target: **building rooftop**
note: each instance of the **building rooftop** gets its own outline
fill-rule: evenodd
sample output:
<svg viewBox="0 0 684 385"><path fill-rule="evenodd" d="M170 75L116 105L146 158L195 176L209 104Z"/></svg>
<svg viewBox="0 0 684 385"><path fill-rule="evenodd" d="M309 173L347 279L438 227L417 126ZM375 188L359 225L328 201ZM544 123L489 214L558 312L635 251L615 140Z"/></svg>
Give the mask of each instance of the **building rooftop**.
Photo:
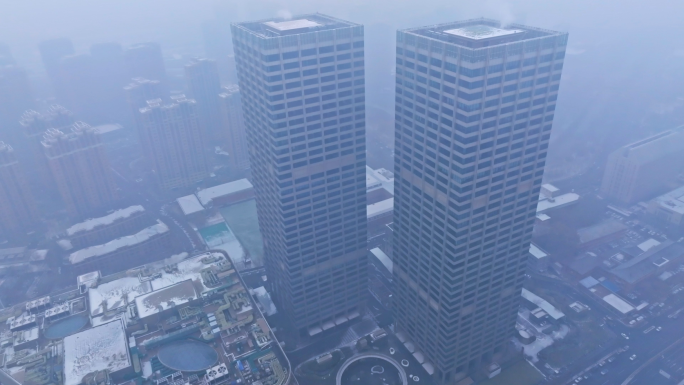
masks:
<svg viewBox="0 0 684 385"><path fill-rule="evenodd" d="M200 203L205 207L211 203L213 199L220 197L247 190L252 189L253 185L246 179L241 179L235 181L223 184L198 191L196 195Z"/></svg>
<svg viewBox="0 0 684 385"><path fill-rule="evenodd" d="M366 187L367 193L376 189L383 188L394 196L394 175L391 171L381 168L374 170L368 166L366 166Z"/></svg>
<svg viewBox="0 0 684 385"><path fill-rule="evenodd" d="M198 298L193 282L189 279L139 296L135 298L135 303L139 318L144 318L175 306L194 300Z"/></svg>
<svg viewBox="0 0 684 385"><path fill-rule="evenodd" d="M144 207L139 205L135 205L123 209L117 210L105 216L97 218L93 218L76 224L68 228L66 232L68 236L72 236L82 232L90 231L100 226L107 226L119 220L127 218L136 213L145 211Z"/></svg>
<svg viewBox="0 0 684 385"><path fill-rule="evenodd" d="M446 23L437 25L405 29L401 31L403 33L422 37L437 41L443 42L469 49L474 49L501 45L520 41L559 35L564 35L565 33L516 24L502 26L499 21L483 18Z"/></svg>
<svg viewBox="0 0 684 385"><path fill-rule="evenodd" d="M646 251L621 264L610 270L610 273L628 283L635 283L650 276L656 272L663 266L670 263L680 263L684 256L684 245L670 241L666 241L657 245L651 247Z"/></svg>
<svg viewBox="0 0 684 385"><path fill-rule="evenodd" d="M264 25L279 31L288 31L298 29L318 27L322 25L314 21L303 18L302 19L290 20L278 22L274 21L265 22Z"/></svg>
<svg viewBox="0 0 684 385"><path fill-rule="evenodd" d="M622 223L613 219L609 219L590 226L578 229L577 232L580 244L585 244L602 238L628 229L628 227Z"/></svg>
<svg viewBox="0 0 684 385"><path fill-rule="evenodd" d="M158 220L156 224L146 228L135 234L119 238L103 244L90 247L79 250L70 254L68 259L71 264L76 264L84 261L87 259L104 255L125 247L133 246L144 242L158 235L168 232L169 230L168 226L164 223Z"/></svg>
<svg viewBox="0 0 684 385"><path fill-rule="evenodd" d="M548 198L540 200L537 207L537 212L538 214L549 210L566 206L575 203L579 200L580 196L575 193L567 193L561 195L554 198Z"/></svg>
<svg viewBox="0 0 684 385"><path fill-rule="evenodd" d="M85 375L96 371L107 370L111 373L130 367L131 363L125 329L122 320L117 320L65 337L63 342L64 348L64 385L80 385Z"/></svg>
<svg viewBox="0 0 684 385"><path fill-rule="evenodd" d="M523 298L531 302L536 305L543 310L550 316L556 320L564 317L564 313L542 298L524 288L523 288L521 294Z"/></svg>
<svg viewBox="0 0 684 385"><path fill-rule="evenodd" d="M177 202L182 211L185 216L190 215L199 212L204 211L204 208L198 199L195 195L191 194L191 195L184 196L177 199Z"/></svg>
<svg viewBox="0 0 684 385"><path fill-rule="evenodd" d="M455 29L445 30L444 33L468 39L479 40L515 34L524 32L523 30L513 29L504 29L482 24L472 25Z"/></svg>
<svg viewBox="0 0 684 385"><path fill-rule="evenodd" d="M549 254L544 251L536 245L534 243L530 243L530 246L529 251L531 255L537 259L541 259L548 256Z"/></svg>
<svg viewBox="0 0 684 385"><path fill-rule="evenodd" d="M603 297L603 300L617 310L623 314L626 314L634 310L634 307L624 300L616 295L612 293Z"/></svg>
<svg viewBox="0 0 684 385"><path fill-rule="evenodd" d="M381 262L390 273L392 273L393 269L393 262L389 256L383 251L379 248L374 248L370 250L370 253Z"/></svg>
<svg viewBox="0 0 684 385"><path fill-rule="evenodd" d="M670 130L664 131L649 137L624 146L614 152L612 156L618 155L630 159L633 163L645 164L677 152L684 146L684 126Z"/></svg>
<svg viewBox="0 0 684 385"><path fill-rule="evenodd" d="M367 218L370 219L383 214L388 213L393 211L394 202L394 198L390 198L367 206Z"/></svg>
<svg viewBox="0 0 684 385"><path fill-rule="evenodd" d="M314 14L301 15L295 16L290 19L278 18L272 18L248 22L234 23L233 27L247 32L262 38L272 38L281 36L299 34L320 31L324 31L355 26L360 26L360 24L349 22L318 13Z"/></svg>
<svg viewBox="0 0 684 385"><path fill-rule="evenodd" d="M658 205L660 209L671 212L684 215L684 186L681 187L660 196L652 200L654 204Z"/></svg>

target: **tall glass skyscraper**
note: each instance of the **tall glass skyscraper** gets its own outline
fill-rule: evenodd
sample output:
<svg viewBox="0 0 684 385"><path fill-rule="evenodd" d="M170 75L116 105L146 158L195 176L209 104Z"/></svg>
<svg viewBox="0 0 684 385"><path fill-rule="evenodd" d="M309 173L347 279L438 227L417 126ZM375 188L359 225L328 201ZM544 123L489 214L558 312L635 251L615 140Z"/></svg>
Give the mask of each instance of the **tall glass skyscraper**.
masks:
<svg viewBox="0 0 684 385"><path fill-rule="evenodd" d="M259 221L264 240L266 266L275 299L293 326L303 333L314 335L360 315L367 285L365 167L365 108L363 26L319 14L297 16L290 20L273 19L233 24L232 33Z"/></svg>
<svg viewBox="0 0 684 385"><path fill-rule="evenodd" d="M412 341L426 359L425 367L442 383L450 383L481 363L490 361L513 335L552 124L568 34L519 25L500 26L495 20L477 19L398 31L397 37L394 242L395 314L399 336Z"/></svg>

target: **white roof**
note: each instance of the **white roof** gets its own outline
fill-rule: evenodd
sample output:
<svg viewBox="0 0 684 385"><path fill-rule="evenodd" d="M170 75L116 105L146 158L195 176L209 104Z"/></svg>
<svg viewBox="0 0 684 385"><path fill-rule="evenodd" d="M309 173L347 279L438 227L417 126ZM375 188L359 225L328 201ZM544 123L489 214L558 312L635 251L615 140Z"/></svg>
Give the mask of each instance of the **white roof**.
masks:
<svg viewBox="0 0 684 385"><path fill-rule="evenodd" d="M280 31L284 31L296 29L316 27L322 25L318 23L307 19L299 19L295 20L291 20L279 22L272 21L263 23L270 27Z"/></svg>
<svg viewBox="0 0 684 385"><path fill-rule="evenodd" d="M127 305L133 302L136 297L145 293L152 291L151 282L147 281L141 283L138 277L125 277L109 282L100 284L96 287L91 287L88 291L89 306L93 317L101 314L106 310L110 311Z"/></svg>
<svg viewBox="0 0 684 385"><path fill-rule="evenodd" d="M65 337L63 342L64 348L64 385L77 385L81 383L84 376L95 371L108 369L112 373L130 367L131 363L124 326L122 320L117 320Z"/></svg>
<svg viewBox="0 0 684 385"><path fill-rule="evenodd" d="M530 243L530 246L529 251L532 256L538 259L540 259L548 256L548 254L539 248L539 247L532 243Z"/></svg>
<svg viewBox="0 0 684 385"><path fill-rule="evenodd" d="M72 226L66 230L68 236L71 236L77 233L92 230L97 226L108 225L120 219L126 218L135 213L145 211L144 207L139 205L135 205L124 209L117 210L103 217L90 219Z"/></svg>
<svg viewBox="0 0 684 385"><path fill-rule="evenodd" d="M634 307L616 295L611 293L604 297L603 296L603 300L623 314L626 314L634 310Z"/></svg>
<svg viewBox="0 0 684 385"><path fill-rule="evenodd" d="M366 187L367 191L372 191L379 188L383 188L389 192L394 195L394 175L391 171L381 168L374 170L368 166L366 166Z"/></svg>
<svg viewBox="0 0 684 385"><path fill-rule="evenodd" d="M536 215L536 218L541 221L546 221L552 218L546 214L542 213Z"/></svg>
<svg viewBox="0 0 684 385"><path fill-rule="evenodd" d="M261 305L264 311L263 311L265 315L269 316L273 315L277 313L277 309L265 287L262 286L251 290L252 294L257 300Z"/></svg>
<svg viewBox="0 0 684 385"><path fill-rule="evenodd" d="M135 234L119 238L111 241L107 243L82 249L70 254L69 258L70 264L76 264L84 261L90 258L105 255L121 248L135 245L144 242L157 235L165 233L169 230L168 226L162 222L158 220L157 224L146 228Z"/></svg>
<svg viewBox="0 0 684 385"><path fill-rule="evenodd" d="M177 203L178 203L184 215L190 215L204 210L204 208L196 196L191 194L191 195L184 196L177 199Z"/></svg>
<svg viewBox="0 0 684 385"><path fill-rule="evenodd" d="M523 298L533 303L546 312L550 316L556 320L564 317L564 313L542 298L524 288L523 288L521 294Z"/></svg>
<svg viewBox="0 0 684 385"><path fill-rule="evenodd" d="M684 187L679 188L658 197L653 200L661 209L679 214L684 214Z"/></svg>
<svg viewBox="0 0 684 385"><path fill-rule="evenodd" d="M643 242L638 245L638 248L645 252L652 248L653 247L660 245L660 242L652 238L649 239Z"/></svg>
<svg viewBox="0 0 684 385"><path fill-rule="evenodd" d="M537 211L538 214L547 210L564 206L575 202L579 199L579 195L575 193L568 193L561 195L554 198L543 199L538 202Z"/></svg>
<svg viewBox="0 0 684 385"><path fill-rule="evenodd" d="M175 306L177 306L198 298L191 280L187 280L164 288L141 295L135 298L136 307L139 318L144 318Z"/></svg>
<svg viewBox="0 0 684 385"><path fill-rule="evenodd" d="M524 32L523 30L505 29L498 28L486 25L479 24L470 26L454 29L444 31L444 33L475 40L480 40L495 37L510 35Z"/></svg>
<svg viewBox="0 0 684 385"><path fill-rule="evenodd" d="M394 271L393 270L393 261L379 248L374 248L369 251L386 267L386 269L390 272Z"/></svg>
<svg viewBox="0 0 684 385"><path fill-rule="evenodd" d="M547 190L551 192L555 192L560 190L559 189L553 185L548 183L546 184L542 184L542 188Z"/></svg>
<svg viewBox="0 0 684 385"><path fill-rule="evenodd" d="M393 211L394 198L390 198L367 206L367 218L370 219L376 216L389 212Z"/></svg>
<svg viewBox="0 0 684 385"><path fill-rule="evenodd" d="M196 195L202 205L206 207L213 199L253 188L253 185L246 179L241 179L235 181L223 184L202 190L198 191Z"/></svg>

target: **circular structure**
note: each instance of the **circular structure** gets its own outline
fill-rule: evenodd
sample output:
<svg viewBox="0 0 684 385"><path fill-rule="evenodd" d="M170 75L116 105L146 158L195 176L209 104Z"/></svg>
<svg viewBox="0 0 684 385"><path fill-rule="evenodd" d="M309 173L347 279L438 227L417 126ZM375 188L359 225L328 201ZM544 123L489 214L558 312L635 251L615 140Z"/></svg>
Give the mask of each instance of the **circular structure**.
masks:
<svg viewBox="0 0 684 385"><path fill-rule="evenodd" d="M81 315L75 315L57 321L48 326L44 331L44 336L49 339L61 339L77 332L83 328L88 322L88 317Z"/></svg>
<svg viewBox="0 0 684 385"><path fill-rule="evenodd" d="M218 354L212 347L202 342L191 340L180 340L162 346L158 352L157 357L162 364L170 369L185 372L196 372L208 369L216 363L218 359Z"/></svg>
<svg viewBox="0 0 684 385"><path fill-rule="evenodd" d="M352 357L342 365L337 374L336 381L336 385L408 385L407 377L405 372L398 362L389 357L375 353L366 353Z"/></svg>

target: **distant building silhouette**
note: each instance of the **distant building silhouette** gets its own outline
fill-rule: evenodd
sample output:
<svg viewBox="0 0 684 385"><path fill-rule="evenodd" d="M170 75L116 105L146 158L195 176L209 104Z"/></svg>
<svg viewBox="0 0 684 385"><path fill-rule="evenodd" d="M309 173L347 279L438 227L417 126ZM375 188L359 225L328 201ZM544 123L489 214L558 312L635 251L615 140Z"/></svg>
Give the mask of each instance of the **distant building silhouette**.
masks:
<svg viewBox="0 0 684 385"><path fill-rule="evenodd" d="M650 199L668 190L669 185L684 168L684 126L673 130L669 130L629 144L620 148L609 155L602 182L601 189L602 194L626 204L631 204Z"/></svg>
<svg viewBox="0 0 684 385"><path fill-rule="evenodd" d="M13 148L4 142L0 142L0 238L4 238L8 235L15 232L27 229L38 221L39 218L35 203L33 194L28 185L25 179L25 174L20 165L14 153Z"/></svg>
<svg viewBox="0 0 684 385"><path fill-rule="evenodd" d="M99 134L96 130L87 124L79 121L70 126L59 129L52 128L48 129L42 142L49 166L63 200L71 216L80 218L88 216L110 207L119 197L112 170Z"/></svg>
<svg viewBox="0 0 684 385"><path fill-rule="evenodd" d="M17 130L18 122L22 114L26 109L33 108L34 101L31 89L26 73L22 68L12 65L0 66L0 138L13 141L11 143L21 143L21 139L20 130Z"/></svg>
<svg viewBox="0 0 684 385"><path fill-rule="evenodd" d="M206 139L213 144L221 140L220 130L220 123L219 102L218 95L221 91L221 86L216 61L208 59L195 59L185 66L185 78L189 96L197 102L197 106L203 129L206 134Z"/></svg>
<svg viewBox="0 0 684 385"><path fill-rule="evenodd" d="M164 89L168 89L167 76L164 62L160 45L156 43L140 43L127 48L124 52L124 60L128 79L137 78L142 78L159 81Z"/></svg>
<svg viewBox="0 0 684 385"><path fill-rule="evenodd" d="M63 97L64 85L61 83L59 74L60 72L60 63L62 59L67 56L74 55L75 51L71 40L67 38L60 38L40 42L39 45L39 49L44 66L48 76L51 81L57 97L60 99Z"/></svg>
<svg viewBox="0 0 684 385"><path fill-rule="evenodd" d="M218 95L220 111L220 125L219 129L220 137L219 141L229 153L231 165L235 170L245 170L250 168L245 128L245 124L242 109L242 105L239 88L236 84L222 88L222 92Z"/></svg>
<svg viewBox="0 0 684 385"><path fill-rule="evenodd" d="M209 169L204 148L204 139L198 114L197 102L182 95L173 98L170 104L166 104L160 99L147 101L147 107L140 109L139 126L143 150L151 161L158 182L161 188L168 189L187 187L209 176Z"/></svg>

